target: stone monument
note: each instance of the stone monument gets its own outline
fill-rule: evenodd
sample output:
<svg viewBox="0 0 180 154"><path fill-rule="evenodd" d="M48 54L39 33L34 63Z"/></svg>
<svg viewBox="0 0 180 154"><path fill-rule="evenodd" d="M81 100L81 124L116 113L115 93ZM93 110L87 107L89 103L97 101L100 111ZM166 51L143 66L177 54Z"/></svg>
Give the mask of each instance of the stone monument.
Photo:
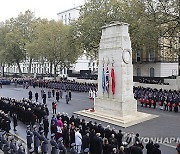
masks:
<svg viewBox="0 0 180 154"><path fill-rule="evenodd" d="M128 29L128 24L119 22L113 22L107 25L102 28L102 34L100 44L99 55L98 78L98 90L97 97L94 102L94 110L89 110L79 111L75 113L78 114L89 117L99 120L107 122L124 127L126 127L157 117L157 116L139 112L137 112L137 102L134 98L133 91L133 75L132 54L131 43L129 34ZM113 70L113 78L112 75L112 68Z"/></svg>

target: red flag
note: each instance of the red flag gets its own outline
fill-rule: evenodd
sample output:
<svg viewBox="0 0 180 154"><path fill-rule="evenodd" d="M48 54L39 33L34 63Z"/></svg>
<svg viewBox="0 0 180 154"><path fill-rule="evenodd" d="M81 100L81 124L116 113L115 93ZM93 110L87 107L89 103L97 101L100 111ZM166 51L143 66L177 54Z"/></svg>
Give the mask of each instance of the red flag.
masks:
<svg viewBox="0 0 180 154"><path fill-rule="evenodd" d="M113 66L111 70L112 86L112 92L114 96L115 93L115 72Z"/></svg>

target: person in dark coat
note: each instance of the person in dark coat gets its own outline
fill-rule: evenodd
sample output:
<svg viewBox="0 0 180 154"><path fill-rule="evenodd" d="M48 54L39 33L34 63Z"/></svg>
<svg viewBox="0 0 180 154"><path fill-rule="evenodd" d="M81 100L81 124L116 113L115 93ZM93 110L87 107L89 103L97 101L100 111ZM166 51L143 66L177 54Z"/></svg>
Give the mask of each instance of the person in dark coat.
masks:
<svg viewBox="0 0 180 154"><path fill-rule="evenodd" d="M58 145L55 139L55 134L53 134L52 133L50 142L51 146L51 154L58 154Z"/></svg>
<svg viewBox="0 0 180 154"><path fill-rule="evenodd" d="M58 147L60 151L60 153L65 154L67 153L67 149L65 147L63 143L63 138L61 136L58 140Z"/></svg>
<svg viewBox="0 0 180 154"><path fill-rule="evenodd" d="M116 136L118 143L118 147L120 147L122 145L122 141L123 135L121 130L120 129Z"/></svg>
<svg viewBox="0 0 180 154"><path fill-rule="evenodd" d="M105 137L106 138L108 139L108 142L110 138L112 133L111 134L110 126L108 124L104 131Z"/></svg>
<svg viewBox="0 0 180 154"><path fill-rule="evenodd" d="M26 154L25 151L25 149L22 145L22 143L19 143L18 146L19 147L18 150L17 154Z"/></svg>
<svg viewBox="0 0 180 154"><path fill-rule="evenodd" d="M67 93L65 97L66 99L66 104L70 103L69 102L69 97Z"/></svg>
<svg viewBox="0 0 180 154"><path fill-rule="evenodd" d="M46 104L46 99L47 97L45 92L43 95L43 99L42 97L43 101L43 103Z"/></svg>
<svg viewBox="0 0 180 154"><path fill-rule="evenodd" d="M94 154L101 154L102 150L103 141L101 137L100 138L100 133L96 133L96 135L94 137L94 148L93 146L94 150Z"/></svg>
<svg viewBox="0 0 180 154"><path fill-rule="evenodd" d="M87 130L86 134L82 137L82 149L83 151L87 148L90 148L90 141L89 132Z"/></svg>
<svg viewBox="0 0 180 154"><path fill-rule="evenodd" d="M40 146L40 142L41 136L38 132L36 125L34 125L33 127L34 131L33 129L34 141L34 152L37 154L38 154L38 149Z"/></svg>
<svg viewBox="0 0 180 154"><path fill-rule="evenodd" d="M27 143L27 147L29 150L32 149L32 146L31 146L33 142L33 138L32 140L33 134L30 129L30 125L27 126L27 132L26 130L27 136L26 135Z"/></svg>
<svg viewBox="0 0 180 154"><path fill-rule="evenodd" d="M72 99L72 95L71 91L68 92L69 98L70 101Z"/></svg>
<svg viewBox="0 0 180 154"><path fill-rule="evenodd" d="M112 151L112 146L108 143L108 139L106 138L104 138L103 141L103 154L110 154Z"/></svg>
<svg viewBox="0 0 180 154"><path fill-rule="evenodd" d="M30 89L29 94L29 100L32 100L32 91Z"/></svg>
<svg viewBox="0 0 180 154"><path fill-rule="evenodd" d="M49 122L47 117L44 117L43 122L44 130L44 134L46 138L47 138L49 131Z"/></svg>
<svg viewBox="0 0 180 154"><path fill-rule="evenodd" d="M154 146L153 151L152 149L152 154L161 154L161 150L158 148L160 148L159 144L155 143Z"/></svg>
<svg viewBox="0 0 180 154"><path fill-rule="evenodd" d="M35 98L36 102L38 102L38 98L39 96L37 92L35 94Z"/></svg>
<svg viewBox="0 0 180 154"><path fill-rule="evenodd" d="M69 138L69 129L67 124L65 120L63 128L63 137L62 135L63 139L63 142L66 148L68 148L70 143Z"/></svg>
<svg viewBox="0 0 180 154"><path fill-rule="evenodd" d="M48 152L48 141L42 132L41 139L41 143L42 141L41 148L42 154L47 154Z"/></svg>
<svg viewBox="0 0 180 154"><path fill-rule="evenodd" d="M11 154L17 154L18 150L16 144L16 143L13 137L10 139L10 148Z"/></svg>
<svg viewBox="0 0 180 154"><path fill-rule="evenodd" d="M54 98L55 94L55 89L53 87L52 91L52 95Z"/></svg>
<svg viewBox="0 0 180 154"><path fill-rule="evenodd" d="M17 124L18 126L17 121L17 114L13 113L13 121L14 131L18 131L16 129Z"/></svg>
<svg viewBox="0 0 180 154"><path fill-rule="evenodd" d="M152 151L154 147L153 143L150 139L149 142L146 144L147 154L153 154Z"/></svg>
<svg viewBox="0 0 180 154"><path fill-rule="evenodd" d="M131 154L143 154L143 153L142 149L138 146L133 145L133 146L130 147L130 150ZM153 154L154 154L154 153L153 152Z"/></svg>
<svg viewBox="0 0 180 154"><path fill-rule="evenodd" d="M48 93L48 98L51 98L51 92L49 88Z"/></svg>
<svg viewBox="0 0 180 154"><path fill-rule="evenodd" d="M56 101L59 102L59 98L60 96L59 91L56 91Z"/></svg>
<svg viewBox="0 0 180 154"><path fill-rule="evenodd" d="M71 146L70 150L70 154L78 154L78 152L77 152L75 147L75 143L72 143Z"/></svg>

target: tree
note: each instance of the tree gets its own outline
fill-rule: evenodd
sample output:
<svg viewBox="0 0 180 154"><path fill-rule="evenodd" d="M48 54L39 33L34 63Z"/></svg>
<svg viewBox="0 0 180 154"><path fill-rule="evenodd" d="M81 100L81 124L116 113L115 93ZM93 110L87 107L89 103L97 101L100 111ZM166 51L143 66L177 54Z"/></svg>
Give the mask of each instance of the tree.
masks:
<svg viewBox="0 0 180 154"><path fill-rule="evenodd" d="M28 10L23 13L25 14L21 13L19 14L15 21L15 22L14 26L18 29L23 38L25 43L26 59L30 60L29 61L28 71L28 75L30 75L31 71L32 60L35 59L37 59L37 54L35 54L39 51L35 49L37 48L33 48L33 44L31 44L36 37L35 34L35 30L37 26L41 20L40 18L36 19L34 13Z"/></svg>
<svg viewBox="0 0 180 154"><path fill-rule="evenodd" d="M22 36L19 32L14 30L14 31L7 33L5 38L5 42L6 50L4 54L5 54L6 60L7 63L12 64L16 63L18 67L19 73L22 77L22 70L21 72L20 62L25 59L24 44L25 46Z"/></svg>
<svg viewBox="0 0 180 154"><path fill-rule="evenodd" d="M37 45L40 52L40 56L42 60L45 59L46 59L51 63L53 64L54 68L54 76L56 77L57 70L57 66L60 66L60 69L64 68L67 64L68 61L70 63L75 61L79 55L76 49L75 44L71 41L73 40L71 36L69 34L69 26L66 26L61 23L62 22L57 22L53 20L51 21L45 21L41 24L40 24L36 30L37 38L34 43Z"/></svg>
<svg viewBox="0 0 180 154"><path fill-rule="evenodd" d="M140 48L144 48L148 49L153 48L157 50L159 49L159 39L163 36L162 31L168 32L169 39L172 40L172 36L175 35L175 36L179 35L179 7L175 7L178 2L177 0L117 0L90 0L81 8L80 12L80 16L77 22L74 24L76 28L77 34L79 40L82 44L83 49L87 51L88 54L96 58L98 52L101 34L101 27L105 25L110 23L111 21L115 21L126 22L130 24L129 30L131 38L132 45L132 49L135 50ZM169 24L166 29L164 25L168 24L167 23L167 19ZM169 13L167 13L167 9L170 9ZM154 11L155 7L158 11ZM174 35L171 35L172 31ZM167 14L169 14L168 19ZM177 41L177 38L174 39Z"/></svg>

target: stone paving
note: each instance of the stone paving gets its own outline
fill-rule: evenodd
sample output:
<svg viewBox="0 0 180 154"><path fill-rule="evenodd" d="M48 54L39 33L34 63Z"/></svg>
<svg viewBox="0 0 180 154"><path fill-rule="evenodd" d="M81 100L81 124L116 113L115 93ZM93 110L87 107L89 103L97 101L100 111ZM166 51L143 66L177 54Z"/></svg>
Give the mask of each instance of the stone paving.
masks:
<svg viewBox="0 0 180 154"><path fill-rule="evenodd" d="M128 133L129 132L139 133L141 137L142 137L144 142L147 142L148 138L153 137L153 139L159 140L159 142L163 142L160 144L160 149L162 150L162 154L175 154L176 152L175 148L177 144L177 142L179 141L180 143L180 135L179 131L180 125L180 112L176 113L173 112L163 111L158 108L156 109L141 107L138 104L138 111L153 114L159 115L159 117L152 120L141 123L127 128L122 128L111 124L111 128L114 127L118 130L120 129L124 132ZM92 108L93 106L93 101L88 99L88 93L74 93L73 91L72 96L72 101L68 104L65 103L65 99L63 96L63 99L59 102L57 107L57 111L62 113L63 112L68 113L70 117L74 112L85 109ZM4 86L0 91L0 96L4 96L18 99L27 98L28 98L28 91L31 89L33 93L33 97L36 91L40 93L41 89L39 88L35 88L35 89L31 87L28 89L23 89L22 87L18 87L16 88L12 86ZM26 139L26 126L20 122L18 122L17 130L19 131L15 132L11 129L11 133L15 133L17 135L25 141ZM51 103L55 99L51 98L47 100L47 104L50 110L50 118L52 114L51 105ZM103 122L101 122L103 126L107 126L107 123ZM88 121L91 119L86 118L84 118ZM47 89L43 89L47 92L49 90ZM147 152L144 148L144 154ZM174 142L174 138L178 140ZM170 142L170 138L173 141ZM91 120L94 122L96 120Z"/></svg>

